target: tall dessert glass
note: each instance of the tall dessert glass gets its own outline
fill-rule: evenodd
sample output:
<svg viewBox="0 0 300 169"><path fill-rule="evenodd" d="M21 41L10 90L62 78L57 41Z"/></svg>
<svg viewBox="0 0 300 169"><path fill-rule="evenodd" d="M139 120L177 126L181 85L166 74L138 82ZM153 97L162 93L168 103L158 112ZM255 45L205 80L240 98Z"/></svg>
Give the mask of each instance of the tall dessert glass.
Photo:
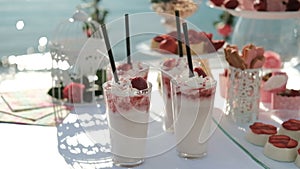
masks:
<svg viewBox="0 0 300 169"><path fill-rule="evenodd" d="M207 145L209 138L211 134L212 113L216 88L216 81L209 77L194 77L190 78L186 78L178 79L171 79L171 89L172 93L171 96L173 104L174 116L174 127L177 145L176 146L179 156L189 158L201 158L207 154Z"/></svg>
<svg viewBox="0 0 300 169"><path fill-rule="evenodd" d="M161 85L162 93L164 104L164 113L163 118L164 116L163 129L166 131L172 132L174 131L173 124L173 114L172 107L171 92L171 88L170 83L171 79L177 75L182 73L183 71L187 69L187 65L186 60L185 58L170 58L172 59L167 59L163 61L160 65L161 75Z"/></svg>
<svg viewBox="0 0 300 169"><path fill-rule="evenodd" d="M152 84L148 81L145 89L138 89L131 86L130 80L121 80L118 84L111 81L109 81L103 84L104 93L106 105L106 110L108 118L108 122L110 134L111 142L111 151L113 155L113 161L116 166L127 166L125 167L135 166L141 164L144 160L146 142L148 126L149 113L151 92L152 88Z"/></svg>

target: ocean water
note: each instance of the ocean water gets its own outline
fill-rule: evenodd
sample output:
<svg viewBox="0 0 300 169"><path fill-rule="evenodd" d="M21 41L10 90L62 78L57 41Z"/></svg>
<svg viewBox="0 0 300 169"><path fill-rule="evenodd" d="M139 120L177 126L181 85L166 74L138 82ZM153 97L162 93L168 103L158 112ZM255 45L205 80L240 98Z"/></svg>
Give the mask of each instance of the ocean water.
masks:
<svg viewBox="0 0 300 169"><path fill-rule="evenodd" d="M71 17L77 8L77 6L83 3L85 1L77 0L0 0L0 58L4 56L21 55L32 53L46 52L48 51L47 44L56 33L55 30L59 24ZM150 0L102 0L100 3L101 6L108 9L109 13L106 22L109 23L121 17L126 13L133 14L147 12L153 12L150 7ZM220 38L217 34L213 26L213 22L217 20L221 11L215 9L211 9L203 2L200 6L199 10L191 17L188 20L202 30L213 33L215 38L216 39ZM149 22L145 18L145 22L140 24L146 27L156 26ZM138 24L134 26L140 26Z"/></svg>

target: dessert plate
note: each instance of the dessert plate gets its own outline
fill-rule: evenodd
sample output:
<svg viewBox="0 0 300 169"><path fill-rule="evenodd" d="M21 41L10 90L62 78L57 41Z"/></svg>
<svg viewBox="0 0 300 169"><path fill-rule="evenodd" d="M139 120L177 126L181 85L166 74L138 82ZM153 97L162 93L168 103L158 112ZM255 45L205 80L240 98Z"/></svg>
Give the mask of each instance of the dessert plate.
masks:
<svg viewBox="0 0 300 169"><path fill-rule="evenodd" d="M246 132L248 131L249 127L252 123L249 123L241 125L236 124L232 122L229 118L230 117L224 117L219 125L219 128L235 143L247 154L254 160L264 168L269 169L283 169L281 168L297 169L298 167L292 162L281 162L273 160L267 157L263 154L263 147L260 147L252 144L248 142L245 138ZM299 119L300 117L300 111L280 110L273 110L269 111L261 111L260 113L257 121L258 121L274 125L275 126L279 127L282 122L291 118Z"/></svg>
<svg viewBox="0 0 300 169"><path fill-rule="evenodd" d="M142 53L148 55L160 58L167 58L165 57L172 58L177 58L178 56L177 54L169 53L162 53L156 50L151 49L150 44L151 43L149 39L148 41L144 41L138 44L136 47L137 50ZM212 58L216 58L219 56L217 55L223 54L223 47L216 52L209 53L205 54L197 55L191 55L194 57L199 57L205 59ZM222 45L225 46L226 46L226 44Z"/></svg>
<svg viewBox="0 0 300 169"><path fill-rule="evenodd" d="M255 19L285 19L296 18L300 18L300 11L287 11L279 12L263 12L257 11L243 10L239 8L233 9L228 9L222 6L222 7L217 6L212 3L213 2L207 1L206 5L212 8L221 10L226 11L235 16L240 17Z"/></svg>

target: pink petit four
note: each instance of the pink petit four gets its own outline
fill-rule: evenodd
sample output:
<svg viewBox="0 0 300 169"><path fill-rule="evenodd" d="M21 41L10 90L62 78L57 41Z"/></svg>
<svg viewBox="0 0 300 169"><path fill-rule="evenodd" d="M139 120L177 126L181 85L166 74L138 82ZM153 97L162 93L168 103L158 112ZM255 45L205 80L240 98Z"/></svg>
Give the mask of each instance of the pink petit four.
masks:
<svg viewBox="0 0 300 169"><path fill-rule="evenodd" d="M261 101L266 103L270 103L271 101L272 92L273 93L275 93L283 91L286 89L286 85L288 80L288 77L286 73L284 72L272 72L274 73L269 73L264 76L263 75L260 92L261 97Z"/></svg>
<svg viewBox="0 0 300 169"><path fill-rule="evenodd" d="M281 56L277 53L273 51L265 51L264 54L265 60L265 64L264 62L263 68L270 69L277 69L281 68L282 64L280 57Z"/></svg>
<svg viewBox="0 0 300 169"><path fill-rule="evenodd" d="M274 160L285 162L291 162L295 160L297 155L297 151L298 141L293 139L288 136L284 135L272 135L274 136L270 136L267 142L264 147L264 155Z"/></svg>
<svg viewBox="0 0 300 169"><path fill-rule="evenodd" d="M279 135L280 134L286 135L296 140L299 140L300 138L300 120L294 119L290 119L288 120L283 122L280 127L278 133L279 131Z"/></svg>
<svg viewBox="0 0 300 169"><path fill-rule="evenodd" d="M227 96L228 84L228 69L224 69L224 73L219 74L219 79L220 89L220 93L223 98L227 98L226 94Z"/></svg>
<svg viewBox="0 0 300 169"><path fill-rule="evenodd" d="M286 90L282 92L274 93L272 96L271 104L271 108L276 109L296 110L300 110L300 90L286 89Z"/></svg>
<svg viewBox="0 0 300 169"><path fill-rule="evenodd" d="M258 146L264 146L265 144L268 140L269 136L277 134L277 128L274 126L270 124L266 124L261 122L256 122L249 126L249 129L246 135L246 140L251 143Z"/></svg>

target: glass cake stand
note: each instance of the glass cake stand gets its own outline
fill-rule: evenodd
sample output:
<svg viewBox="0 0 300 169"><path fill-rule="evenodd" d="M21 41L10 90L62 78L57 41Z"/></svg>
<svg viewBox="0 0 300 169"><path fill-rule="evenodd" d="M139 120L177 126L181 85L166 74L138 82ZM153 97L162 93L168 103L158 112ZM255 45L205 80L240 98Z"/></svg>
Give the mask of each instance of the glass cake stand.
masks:
<svg viewBox="0 0 300 169"><path fill-rule="evenodd" d="M214 6L209 0L206 5L212 8L221 10L226 11L235 16L238 17L232 37L231 43L237 45L241 49L245 45L249 43L253 43L257 45L262 46L267 50L271 50L276 52L280 54L282 61L293 67L299 66L300 60L300 11L274 12L245 11L239 8L233 9L227 9L223 7Z"/></svg>

